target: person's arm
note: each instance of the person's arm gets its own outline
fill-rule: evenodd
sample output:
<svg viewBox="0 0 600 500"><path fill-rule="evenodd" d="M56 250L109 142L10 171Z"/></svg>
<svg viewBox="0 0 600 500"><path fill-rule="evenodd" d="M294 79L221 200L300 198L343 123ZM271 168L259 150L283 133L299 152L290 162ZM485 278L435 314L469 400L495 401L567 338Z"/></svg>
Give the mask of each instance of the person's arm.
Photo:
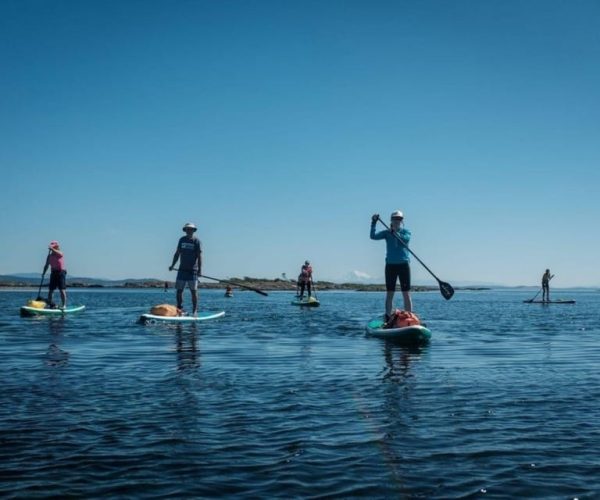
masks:
<svg viewBox="0 0 600 500"><path fill-rule="evenodd" d="M180 254L180 252L179 243L178 245L175 254L174 254L171 266L169 268L170 271L172 271L179 258Z"/></svg>
<svg viewBox="0 0 600 500"><path fill-rule="evenodd" d="M49 250L54 253L60 257L63 257L63 252L53 247L49 247Z"/></svg>
<svg viewBox="0 0 600 500"><path fill-rule="evenodd" d="M379 214L374 214L372 217L371 225L370 230L370 239L375 240L380 240L385 238L385 232L387 231L382 231L378 233L376 231L376 224L379 218Z"/></svg>
<svg viewBox="0 0 600 500"><path fill-rule="evenodd" d="M196 248L197 253L197 257L198 273L200 276L202 273L202 253L201 244L199 240L197 243L197 250Z"/></svg>

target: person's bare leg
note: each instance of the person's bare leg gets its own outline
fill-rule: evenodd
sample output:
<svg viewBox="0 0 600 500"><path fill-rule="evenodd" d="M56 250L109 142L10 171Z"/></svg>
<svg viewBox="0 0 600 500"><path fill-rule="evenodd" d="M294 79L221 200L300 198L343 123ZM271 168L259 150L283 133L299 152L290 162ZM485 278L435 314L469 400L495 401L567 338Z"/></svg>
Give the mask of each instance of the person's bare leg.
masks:
<svg viewBox="0 0 600 500"><path fill-rule="evenodd" d="M393 291L387 291L386 293L385 314L389 317L391 316L392 312L393 304L393 300L395 292Z"/></svg>
<svg viewBox="0 0 600 500"><path fill-rule="evenodd" d="M192 305L193 309L192 313L194 316L197 315L198 305L198 297L197 290L190 289L192 300Z"/></svg>
<svg viewBox="0 0 600 500"><path fill-rule="evenodd" d="M412 312L412 299L410 293L410 291L403 291L402 294L403 294L404 306L404 310L408 312Z"/></svg>
<svg viewBox="0 0 600 500"><path fill-rule="evenodd" d="M181 310L182 308L183 310L183 290L181 289L177 289L176 296L177 304L177 308Z"/></svg>

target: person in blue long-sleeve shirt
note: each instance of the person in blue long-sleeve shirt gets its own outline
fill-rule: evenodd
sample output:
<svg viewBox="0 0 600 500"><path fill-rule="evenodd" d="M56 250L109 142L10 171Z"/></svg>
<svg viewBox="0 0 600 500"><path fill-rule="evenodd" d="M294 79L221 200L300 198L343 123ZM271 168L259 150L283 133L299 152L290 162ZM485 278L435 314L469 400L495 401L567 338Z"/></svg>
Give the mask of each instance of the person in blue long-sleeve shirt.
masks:
<svg viewBox="0 0 600 500"><path fill-rule="evenodd" d="M386 291L385 318L386 322L392 314L393 300L396 288L396 283L399 279L404 302L404 310L408 312L412 312L412 301L410 293L411 284L410 261L408 247L411 235L410 231L404 227L404 217L402 212L398 210L391 214L390 230L386 229L376 233L376 224L379 219L379 214L374 214L371 221L370 236L371 240L380 240L385 239L387 248L385 271Z"/></svg>

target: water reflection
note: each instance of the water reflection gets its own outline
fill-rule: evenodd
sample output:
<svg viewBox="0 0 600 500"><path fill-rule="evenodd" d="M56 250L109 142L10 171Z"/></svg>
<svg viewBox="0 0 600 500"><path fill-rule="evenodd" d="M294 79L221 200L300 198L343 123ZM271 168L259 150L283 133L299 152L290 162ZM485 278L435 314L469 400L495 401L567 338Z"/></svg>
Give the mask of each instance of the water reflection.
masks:
<svg viewBox="0 0 600 500"><path fill-rule="evenodd" d="M175 338L176 342L177 364L178 371L183 371L194 370L200 366L199 359L199 352L197 336L197 324L191 324L189 325L176 325L176 333Z"/></svg>
<svg viewBox="0 0 600 500"><path fill-rule="evenodd" d="M397 344L392 341L386 340L383 348L383 352L386 365L383 371L382 381L390 380L396 382L401 382L412 376L410 370L412 362L419 360L422 352L426 347L415 345L401 345Z"/></svg>
<svg viewBox="0 0 600 500"><path fill-rule="evenodd" d="M60 348L59 346L63 339L63 333L65 325L65 317L60 317L58 318L49 318L48 323L51 342L46 352L45 361L48 366L55 367L60 367L68 365L70 353Z"/></svg>

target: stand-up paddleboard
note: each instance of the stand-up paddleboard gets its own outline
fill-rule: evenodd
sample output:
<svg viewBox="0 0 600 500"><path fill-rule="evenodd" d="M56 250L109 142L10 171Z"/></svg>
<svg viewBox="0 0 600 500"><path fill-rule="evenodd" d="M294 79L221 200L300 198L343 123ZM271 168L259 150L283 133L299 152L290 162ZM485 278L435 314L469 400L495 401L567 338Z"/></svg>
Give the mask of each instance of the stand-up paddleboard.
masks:
<svg viewBox="0 0 600 500"><path fill-rule="evenodd" d="M384 322L383 318L372 319L367 325L366 328L367 335L375 337L415 343L427 343L431 337L431 331L423 325L415 325L397 328L383 328Z"/></svg>
<svg viewBox="0 0 600 500"><path fill-rule="evenodd" d="M316 298L311 296L305 299L297 299L292 301L291 303L292 305L308 307L318 307L320 306L320 302Z"/></svg>
<svg viewBox="0 0 600 500"><path fill-rule="evenodd" d="M544 301L540 300L526 300L522 301L525 303L542 304L574 304L577 302L574 300L563 300L559 299L559 300Z"/></svg>
<svg viewBox="0 0 600 500"><path fill-rule="evenodd" d="M195 316L191 315L181 316L166 316L154 315L149 313L140 315L139 323L154 323L158 322L171 323L190 323L215 319L223 317L225 314L224 310L217 312L200 312Z"/></svg>
<svg viewBox="0 0 600 500"><path fill-rule="evenodd" d="M19 309L22 316L60 316L68 314L80 312L84 310L86 306L84 305L78 305L74 306L69 306L64 309L58 308L39 308L28 306L23 306Z"/></svg>

